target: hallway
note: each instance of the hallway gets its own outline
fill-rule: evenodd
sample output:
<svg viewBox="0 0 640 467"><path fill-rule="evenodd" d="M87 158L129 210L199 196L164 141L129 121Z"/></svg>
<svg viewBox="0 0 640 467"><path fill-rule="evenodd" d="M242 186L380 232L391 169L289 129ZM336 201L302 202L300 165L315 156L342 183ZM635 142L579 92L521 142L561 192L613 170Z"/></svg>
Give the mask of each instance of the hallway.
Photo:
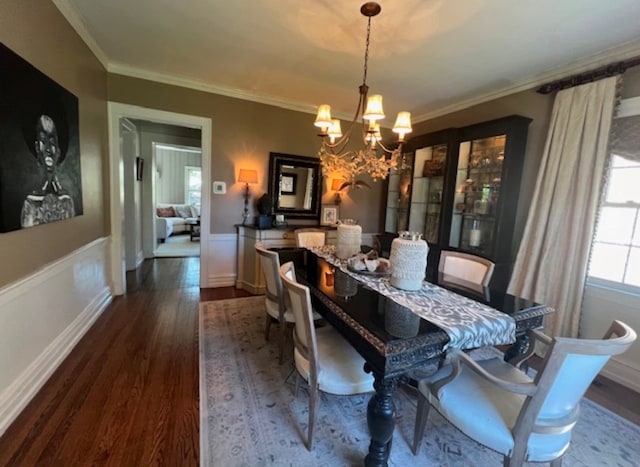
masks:
<svg viewBox="0 0 640 467"><path fill-rule="evenodd" d="M127 295L116 298L78 344L45 386L0 439L0 466L74 466L97 465L132 466L162 465L167 466L197 466L199 461L198 306L201 295L199 287L199 258L162 258L145 261L138 270L127 274ZM203 300L210 300L246 296L245 292L230 288L202 290Z"/></svg>

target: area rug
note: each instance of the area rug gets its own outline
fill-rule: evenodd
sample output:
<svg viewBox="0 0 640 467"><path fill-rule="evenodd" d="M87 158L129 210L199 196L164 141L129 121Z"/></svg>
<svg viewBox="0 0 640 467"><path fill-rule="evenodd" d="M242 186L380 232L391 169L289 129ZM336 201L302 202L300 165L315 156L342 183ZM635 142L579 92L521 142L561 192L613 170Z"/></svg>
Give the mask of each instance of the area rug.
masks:
<svg viewBox="0 0 640 467"><path fill-rule="evenodd" d="M181 235L173 235L167 238L164 243L158 244L154 253L154 257L193 257L200 256L200 242L195 240L191 242L189 234L183 234Z"/></svg>
<svg viewBox="0 0 640 467"><path fill-rule="evenodd" d="M312 452L305 448L308 410L308 392L302 387L295 398L295 372L292 361L290 341L284 364L278 364L277 328L272 328L272 339L266 343L264 337L264 312L263 296L201 303L200 308L200 366L201 466L213 467L260 466L361 466L368 451L369 437L366 421L366 409L370 394L358 396L334 396L321 394ZM435 411L431 411L425 436L417 457L410 450L415 414L415 397L411 390L398 389L394 397L396 408L396 426L389 466L423 465L444 466L502 466L502 456L470 440L450 425ZM563 466L637 466L640 458L640 427L586 399L581 403L582 413L574 432L571 446L563 461Z"/></svg>

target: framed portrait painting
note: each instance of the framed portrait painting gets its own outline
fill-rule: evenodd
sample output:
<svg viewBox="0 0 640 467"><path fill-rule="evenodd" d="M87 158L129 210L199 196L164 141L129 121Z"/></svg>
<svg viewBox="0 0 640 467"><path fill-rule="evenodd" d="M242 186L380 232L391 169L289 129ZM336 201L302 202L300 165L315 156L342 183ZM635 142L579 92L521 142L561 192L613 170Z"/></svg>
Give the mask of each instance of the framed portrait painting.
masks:
<svg viewBox="0 0 640 467"><path fill-rule="evenodd" d="M72 218L83 213L77 97L37 69L4 45L0 45L0 232L7 232Z"/></svg>

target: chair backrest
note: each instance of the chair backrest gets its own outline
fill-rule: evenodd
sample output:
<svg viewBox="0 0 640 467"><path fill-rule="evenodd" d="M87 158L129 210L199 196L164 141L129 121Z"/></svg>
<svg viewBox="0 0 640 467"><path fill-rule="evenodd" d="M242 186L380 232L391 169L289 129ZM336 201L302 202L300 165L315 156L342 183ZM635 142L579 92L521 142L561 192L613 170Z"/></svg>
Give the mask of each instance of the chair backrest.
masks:
<svg viewBox="0 0 640 467"><path fill-rule="evenodd" d="M487 287L491 279L495 266L493 262L484 258L470 254L455 251L443 250L441 253L438 267L439 277L439 283L456 285L471 288L475 288L474 286L481 288Z"/></svg>
<svg viewBox="0 0 640 467"><path fill-rule="evenodd" d="M296 246L299 248L306 248L324 246L326 242L326 230L308 228L298 229L294 231L296 242Z"/></svg>
<svg viewBox="0 0 640 467"><path fill-rule="evenodd" d="M294 343L295 349L300 356L306 360L309 368L309 384L315 386L317 383L318 365L316 336L310 294L308 287L298 283L295 276L295 271L293 262L287 262L281 266L279 273L285 292L288 296L295 321L294 328Z"/></svg>
<svg viewBox="0 0 640 467"><path fill-rule="evenodd" d="M627 325L619 321L614 321L603 339L579 339L559 337L551 339L538 331L533 331L532 336L549 346L544 359L542 368L536 376L535 381L537 388L535 394L526 398L513 430L516 445L521 443L531 449L553 443L552 437L559 437L568 443L572 429L578 419L579 403L591 383L612 355L620 354L626 351L636 339L636 333Z"/></svg>
<svg viewBox="0 0 640 467"><path fill-rule="evenodd" d="M260 259L260 260L265 279L266 289L266 295L267 299L279 304L280 315L280 319L283 319L286 307L286 303L281 280L279 274L280 265L278 253L267 249L260 243L255 243L255 249Z"/></svg>

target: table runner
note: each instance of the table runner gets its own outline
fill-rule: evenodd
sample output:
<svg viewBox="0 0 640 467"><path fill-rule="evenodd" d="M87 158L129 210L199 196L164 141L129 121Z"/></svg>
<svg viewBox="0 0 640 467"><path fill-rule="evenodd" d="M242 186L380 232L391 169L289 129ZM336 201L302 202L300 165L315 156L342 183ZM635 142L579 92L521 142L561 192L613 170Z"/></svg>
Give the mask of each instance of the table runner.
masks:
<svg viewBox="0 0 640 467"><path fill-rule="evenodd" d="M444 330L451 340L443 348L471 349L489 345L499 345L510 344L515 341L515 321L510 316L491 307L436 285L423 281L422 289L415 291L406 291L395 288L389 282L389 277L379 277L356 273L348 270L346 260L341 260L335 256L335 247L331 245L320 247L312 247L310 251L360 282L413 312Z"/></svg>

